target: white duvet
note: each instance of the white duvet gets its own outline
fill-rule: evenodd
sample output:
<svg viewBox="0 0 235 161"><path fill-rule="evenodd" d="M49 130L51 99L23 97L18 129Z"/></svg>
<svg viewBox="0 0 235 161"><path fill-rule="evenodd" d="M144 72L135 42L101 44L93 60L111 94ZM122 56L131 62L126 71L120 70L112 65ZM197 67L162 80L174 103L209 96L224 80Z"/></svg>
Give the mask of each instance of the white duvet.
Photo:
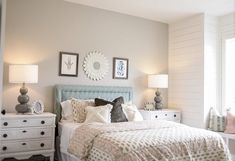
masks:
<svg viewBox="0 0 235 161"><path fill-rule="evenodd" d="M64 153L67 153L68 145L69 147L69 141L71 138L76 128L77 129L80 125L81 127L82 123L77 123L71 122L61 121L63 122L59 122L58 129L59 134L60 138L60 151Z"/></svg>

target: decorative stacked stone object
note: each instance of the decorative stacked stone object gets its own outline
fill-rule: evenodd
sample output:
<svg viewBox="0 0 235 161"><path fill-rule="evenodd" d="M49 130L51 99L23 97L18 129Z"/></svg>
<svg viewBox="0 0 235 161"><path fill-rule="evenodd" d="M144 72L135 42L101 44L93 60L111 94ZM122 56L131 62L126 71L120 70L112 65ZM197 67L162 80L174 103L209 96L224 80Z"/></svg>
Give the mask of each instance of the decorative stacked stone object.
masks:
<svg viewBox="0 0 235 161"><path fill-rule="evenodd" d="M27 94L28 90L25 86L25 83L22 84L24 85L20 88L20 93L22 94L18 96L18 102L21 104L17 104L15 108L15 110L19 113L26 113L30 111L30 105L28 104L29 100L29 96Z"/></svg>
<svg viewBox="0 0 235 161"><path fill-rule="evenodd" d="M161 93L157 90L155 93L155 95L156 95L154 99L155 103L155 109L158 110L162 109L163 108L163 104L161 103L162 101Z"/></svg>

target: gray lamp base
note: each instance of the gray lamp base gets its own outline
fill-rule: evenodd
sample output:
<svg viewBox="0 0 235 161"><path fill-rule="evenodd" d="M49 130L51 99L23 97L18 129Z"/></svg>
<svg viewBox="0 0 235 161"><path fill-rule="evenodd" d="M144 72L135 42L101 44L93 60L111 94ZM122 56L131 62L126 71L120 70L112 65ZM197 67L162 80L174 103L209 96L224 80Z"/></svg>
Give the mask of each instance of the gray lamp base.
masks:
<svg viewBox="0 0 235 161"><path fill-rule="evenodd" d="M25 87L25 83L22 84L24 85L20 88L20 93L22 94L18 96L18 102L21 104L17 104L15 108L15 110L19 113L25 113L30 112L30 105L28 104L29 100L29 96L27 95L28 89Z"/></svg>
<svg viewBox="0 0 235 161"><path fill-rule="evenodd" d="M155 92L155 96L156 95L154 99L155 103L155 109L157 110L161 110L163 107L161 94L158 90Z"/></svg>
<svg viewBox="0 0 235 161"><path fill-rule="evenodd" d="M15 110L19 113L25 113L30 112L30 106L27 104L18 104L17 106L16 104Z"/></svg>

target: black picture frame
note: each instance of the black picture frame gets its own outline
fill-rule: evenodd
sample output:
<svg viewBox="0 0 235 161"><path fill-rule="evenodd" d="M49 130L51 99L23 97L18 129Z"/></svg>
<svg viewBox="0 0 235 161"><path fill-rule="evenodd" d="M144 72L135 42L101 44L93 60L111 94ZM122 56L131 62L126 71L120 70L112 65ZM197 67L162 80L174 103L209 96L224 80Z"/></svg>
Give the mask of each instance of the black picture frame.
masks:
<svg viewBox="0 0 235 161"><path fill-rule="evenodd" d="M129 63L129 59L125 58L114 57L113 60L113 79L128 79Z"/></svg>
<svg viewBox="0 0 235 161"><path fill-rule="evenodd" d="M61 51L60 53L59 60L59 76L63 76L76 77L78 76L78 69L79 59L79 55L78 53L74 53L66 52Z"/></svg>

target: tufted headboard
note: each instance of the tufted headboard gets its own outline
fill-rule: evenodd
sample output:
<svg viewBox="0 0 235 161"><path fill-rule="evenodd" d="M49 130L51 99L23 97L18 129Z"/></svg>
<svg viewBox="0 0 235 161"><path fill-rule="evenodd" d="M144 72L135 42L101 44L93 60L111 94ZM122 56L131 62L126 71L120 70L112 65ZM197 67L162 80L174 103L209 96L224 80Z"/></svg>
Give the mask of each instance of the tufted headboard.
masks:
<svg viewBox="0 0 235 161"><path fill-rule="evenodd" d="M132 100L133 94L132 88L131 87L105 86L95 86L75 85L55 85L54 94L54 112L56 115L56 124L61 118L61 107L60 102L62 102L72 97L75 98L82 99L86 99L103 98L107 100L112 100L120 96L123 96L124 100L124 101L128 101Z"/></svg>

